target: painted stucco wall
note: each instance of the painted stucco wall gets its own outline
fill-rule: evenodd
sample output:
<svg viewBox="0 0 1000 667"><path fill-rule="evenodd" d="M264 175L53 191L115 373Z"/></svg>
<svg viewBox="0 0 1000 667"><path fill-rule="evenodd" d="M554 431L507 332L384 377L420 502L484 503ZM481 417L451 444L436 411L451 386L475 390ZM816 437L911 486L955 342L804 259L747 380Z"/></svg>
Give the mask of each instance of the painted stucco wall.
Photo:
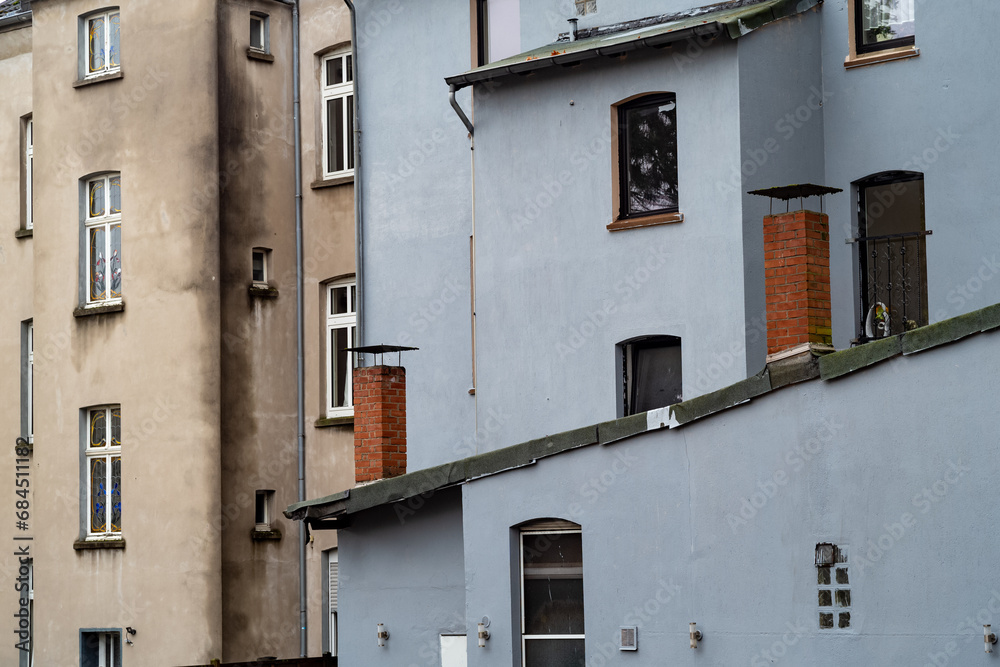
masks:
<svg viewBox="0 0 1000 667"><path fill-rule="evenodd" d="M856 231L856 193L849 185L854 181L885 170L910 170L924 173L926 228L934 232L927 239L928 309L931 323L1000 301L1000 265L993 251L998 241L995 211L984 194L991 192L998 175L995 138L1000 128L992 109L997 101L994 88L983 84L1000 76L1000 62L986 45L991 41L989 25L1000 16L1000 8L995 3L970 0L957 4L919 3L916 9L916 46L921 50L918 57L850 70L842 66L849 47L847 0L825 1L821 12L824 86L829 99L825 107L826 184L850 191L828 199L831 222L831 263L835 345L842 349L857 335L857 290L852 271L853 247L842 242Z"/></svg>
<svg viewBox="0 0 1000 667"><path fill-rule="evenodd" d="M341 591L345 609L361 600L369 610L352 651L377 651L372 633L378 614L392 614L390 646L419 646L444 629L415 619L451 611L461 604L449 597L434 597L425 586L431 571L440 579L453 580L459 567L455 539L464 540L465 612L469 637L484 614L492 619L487 649L468 648L469 666L510 665L517 637L516 554L512 557L512 527L532 519L556 517L581 523L588 664L774 664L805 665L973 664L982 657L982 624L1000 622L1000 596L994 583L996 537L978 527L995 521L997 464L990 451L999 422L982 401L1000 389L1000 333L994 331L948 346L892 360L834 381L813 380L768 394L743 405L677 429L657 431L606 446L593 445L539 461L533 465L476 480L462 487L462 526L437 520L442 513L457 514L459 499L439 492L428 502L390 506L358 515L341 540L341 563L352 583ZM851 608L850 629L819 631L815 545L828 541L847 549ZM616 650L619 627L638 625L638 655ZM387 666L425 663L387 651L378 657ZM705 635L697 651L688 648L688 623L694 621ZM380 579L392 588L391 602L369 602ZM392 566L401 553L405 554L405 572Z"/></svg>
<svg viewBox="0 0 1000 667"><path fill-rule="evenodd" d="M202 663L221 654L221 548L217 539L201 539L205 526L215 525L219 514L220 370L218 194L209 186L218 166L215 68L216 18L214 4L188 0L169 3L131 2L121 4L122 78L73 88L78 78L78 16L107 6L91 0L51 0L34 4L32 83L35 129L35 231L30 243L34 258L34 311L36 354L35 452L32 459L35 574L36 664L59 665L79 664L79 628L137 628L127 660L151 666ZM81 535L81 409L119 403L122 411L124 549L74 550L74 543ZM99 171L121 171L124 312L73 317L79 301L81 214L80 178Z"/></svg>
<svg viewBox="0 0 1000 667"><path fill-rule="evenodd" d="M690 59L683 44L667 50L589 61L572 70L546 71L523 80L507 79L486 95L476 90L476 211L478 407L480 435L475 442L480 452L587 423L621 416L621 365L618 343L638 336L658 334L681 336L685 399L744 378L743 331L741 200L736 188L721 194L714 185L739 169L740 107L736 45L727 40ZM612 163L611 105L641 93L669 91L677 94L678 171L681 223L611 232L605 227L613 221L612 180L618 167ZM736 361L716 372L720 354L734 355Z"/></svg>
<svg viewBox="0 0 1000 667"><path fill-rule="evenodd" d="M0 97L0 146L4 146L4 158L0 163L0 201L6 202L0 211L0 281L17 288L9 290L2 312L4 335L0 336L0 395L4 399L0 405L0 426L6 443L14 444L12 439L24 434L22 423L23 396L22 391L22 322L33 318L33 247L31 238L16 239L14 235L22 226L21 218L23 206L23 117L32 112L31 44L33 31L29 26L0 33L0 90L5 91ZM7 592L0 600L0 615L13 621L18 608L18 593L14 591L20 563L12 554L0 558L0 588ZM9 641L0 646L0 665L19 665L19 652L14 647L14 641ZM12 481L16 463L14 447L1 447L0 463ZM6 544L12 544L17 530L12 522L7 522L0 535Z"/></svg>
<svg viewBox="0 0 1000 667"><path fill-rule="evenodd" d="M340 662L346 665L441 665L439 634L461 634L465 632L461 490L449 489L427 498L416 512L387 506L365 513L353 526L339 531L340 571ZM380 622L390 634L385 647L377 646L376 629Z"/></svg>
<svg viewBox="0 0 1000 667"><path fill-rule="evenodd" d="M764 367L766 354L766 324L764 270L763 219L772 209L770 199L747 194L751 190L802 183L827 184L824 174L824 119L825 105L822 76L820 8L779 21L743 36L737 42L739 54L740 136L742 157L739 167L715 186L721 193L738 190L742 200L743 222L743 267L745 284L746 346L746 373L753 376ZM819 210L819 200L807 199L807 209ZM774 212L784 211L784 202L774 201ZM848 197L842 194L824 198L827 211L834 197Z"/></svg>

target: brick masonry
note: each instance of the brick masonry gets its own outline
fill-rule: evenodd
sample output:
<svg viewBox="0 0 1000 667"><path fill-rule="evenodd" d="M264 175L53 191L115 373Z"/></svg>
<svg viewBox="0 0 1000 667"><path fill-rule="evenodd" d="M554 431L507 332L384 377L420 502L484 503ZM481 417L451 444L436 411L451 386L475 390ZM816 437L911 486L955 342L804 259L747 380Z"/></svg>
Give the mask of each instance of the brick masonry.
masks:
<svg viewBox="0 0 1000 667"><path fill-rule="evenodd" d="M828 217L824 214L801 210L782 214L765 216L764 224L765 275L768 355L808 343L832 345L830 286Z"/></svg>
<svg viewBox="0 0 1000 667"><path fill-rule="evenodd" d="M382 365L355 369L353 383L356 482L361 483L402 475L406 473L406 425L405 368Z"/></svg>

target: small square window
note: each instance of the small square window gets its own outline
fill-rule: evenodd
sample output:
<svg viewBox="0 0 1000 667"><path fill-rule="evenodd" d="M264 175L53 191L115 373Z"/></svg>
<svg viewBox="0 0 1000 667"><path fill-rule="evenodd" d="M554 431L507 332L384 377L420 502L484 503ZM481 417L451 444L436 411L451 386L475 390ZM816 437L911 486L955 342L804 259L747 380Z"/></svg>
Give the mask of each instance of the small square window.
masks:
<svg viewBox="0 0 1000 667"><path fill-rule="evenodd" d="M250 17L250 48L261 53L269 53L269 17L264 14L253 12Z"/></svg>
<svg viewBox="0 0 1000 667"><path fill-rule="evenodd" d="M255 501L255 530L270 530L273 514L274 490L257 490Z"/></svg>
<svg viewBox="0 0 1000 667"><path fill-rule="evenodd" d="M93 630L81 631L81 667L121 667L121 635L120 631Z"/></svg>
<svg viewBox="0 0 1000 667"><path fill-rule="evenodd" d="M252 251L252 284L260 286L267 286L271 272L270 267L271 253L270 249L262 248L254 248Z"/></svg>

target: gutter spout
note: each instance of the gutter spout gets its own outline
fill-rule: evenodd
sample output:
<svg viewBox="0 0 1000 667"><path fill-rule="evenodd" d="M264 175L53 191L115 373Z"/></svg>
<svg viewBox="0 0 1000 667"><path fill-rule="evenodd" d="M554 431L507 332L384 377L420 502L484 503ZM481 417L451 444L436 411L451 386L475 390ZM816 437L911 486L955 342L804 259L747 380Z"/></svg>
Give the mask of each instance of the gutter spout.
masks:
<svg viewBox="0 0 1000 667"><path fill-rule="evenodd" d="M474 136L474 126L459 104L456 98L456 93L458 89L458 85L452 84L449 87L449 97L450 103L466 127L471 137Z"/></svg>

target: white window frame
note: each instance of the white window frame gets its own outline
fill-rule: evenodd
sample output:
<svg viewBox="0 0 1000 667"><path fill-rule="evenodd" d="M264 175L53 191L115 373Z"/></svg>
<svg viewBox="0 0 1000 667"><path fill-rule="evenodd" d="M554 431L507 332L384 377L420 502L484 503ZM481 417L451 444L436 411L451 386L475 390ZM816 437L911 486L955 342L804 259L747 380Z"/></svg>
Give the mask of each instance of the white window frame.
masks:
<svg viewBox="0 0 1000 667"><path fill-rule="evenodd" d="M356 280L352 278L334 281L326 285L326 364L327 386L326 410L328 418L350 416L354 415L353 392L353 373L355 355L347 354L353 371L346 377L345 397L345 406L334 406L336 373L335 363L336 359L332 333L338 329L348 329L347 339L352 347L356 342ZM338 288L346 288L347 298L347 313L333 315L334 291Z"/></svg>
<svg viewBox="0 0 1000 667"><path fill-rule="evenodd" d="M93 78L121 71L120 34L120 8L114 8L108 10L88 15L84 19L84 39L83 50L85 78ZM104 51L105 55L103 67L97 69L91 69L92 63L90 45L90 38L93 22L101 19L105 22L104 41ZM112 18L117 19L119 37L118 42L118 64L111 65L111 52Z"/></svg>
<svg viewBox="0 0 1000 667"><path fill-rule="evenodd" d="M85 452L86 472L86 516L87 540L120 539L122 535L121 525L117 531L110 530L112 486L112 470L113 458L122 459L122 448L120 442L118 446L113 445L111 422L112 412L118 411L120 420L121 406L104 406L95 408L91 408L86 411L86 448ZM106 530L100 532L92 530L92 521L93 515L91 507L92 489L92 477L91 472L93 462L102 458L105 462L105 479L106 493L105 498ZM104 411L106 444L102 447L98 448L91 447L91 441L90 432L93 414ZM123 496L120 490L118 495Z"/></svg>
<svg viewBox="0 0 1000 667"><path fill-rule="evenodd" d="M251 260L251 280L253 285L260 286L269 286L270 273L271 249L257 247L252 249ZM261 255L262 267L262 280L257 280L253 274L254 269L253 264L258 254Z"/></svg>
<svg viewBox="0 0 1000 667"><path fill-rule="evenodd" d="M274 513L273 508L275 490L257 490L255 494L255 530L262 531L270 531Z"/></svg>
<svg viewBox="0 0 1000 667"><path fill-rule="evenodd" d="M266 54L270 53L269 36L269 15L260 12L252 11L250 14L250 44L249 48L253 51ZM256 47L253 44L253 38L255 30L255 22L260 26L256 29L262 46Z"/></svg>
<svg viewBox="0 0 1000 667"><path fill-rule="evenodd" d="M524 584L525 580L524 563L524 536L563 534L580 534L582 539L582 528L574 529L533 529L527 527L520 530L518 559L519 563L520 605L521 665L526 665L526 641L531 640L559 640L572 639L585 640L585 634L559 634L531 635L525 634L526 624L525 611L525 595Z"/></svg>
<svg viewBox="0 0 1000 667"><path fill-rule="evenodd" d="M27 410L28 436L28 442L33 444L33 371L34 359L33 346L34 340L33 325L33 321L28 323L27 328Z"/></svg>
<svg viewBox="0 0 1000 667"><path fill-rule="evenodd" d="M25 147L25 202L26 208L25 229L33 229L33 208L32 204L33 194L33 120L29 119L26 124Z"/></svg>
<svg viewBox="0 0 1000 667"><path fill-rule="evenodd" d="M113 297L108 296L111 288L110 274L113 273L111 251L111 229L116 225L121 225L122 217L121 212L111 213L111 191L110 184L112 180L117 178L121 189L121 173L110 173L99 177L88 180L86 184L85 251L86 272L85 272L87 305L102 305L121 302L123 298L123 281L119 296ZM91 230L104 227L104 242L103 255L105 259L104 277L105 285L105 298L94 298L92 290L91 241ZM92 207L90 200L92 184L103 183L104 203L104 215L91 216ZM119 271L121 271L121 257L118 257Z"/></svg>
<svg viewBox="0 0 1000 667"><path fill-rule="evenodd" d="M352 51L348 48L322 57L320 70L321 86L322 164L323 180L351 175L354 171L353 138L353 110L354 90L352 60ZM344 125L338 146L343 158L344 169L337 170L330 162L329 157L330 132L328 106L332 101L342 105ZM344 74L344 81L338 84L330 84L327 79L328 63L337 59L341 59L341 70Z"/></svg>

